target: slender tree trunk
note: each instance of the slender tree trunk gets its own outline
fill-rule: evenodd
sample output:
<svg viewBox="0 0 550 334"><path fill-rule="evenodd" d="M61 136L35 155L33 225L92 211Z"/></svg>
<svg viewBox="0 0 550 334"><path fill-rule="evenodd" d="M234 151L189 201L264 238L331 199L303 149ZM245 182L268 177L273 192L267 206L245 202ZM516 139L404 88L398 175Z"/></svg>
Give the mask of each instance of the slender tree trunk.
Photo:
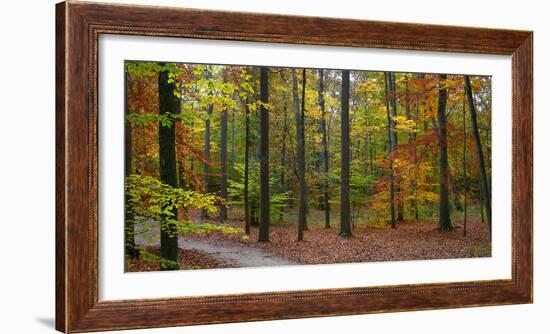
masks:
<svg viewBox="0 0 550 334"><path fill-rule="evenodd" d="M292 73L293 110L294 109L296 128L296 157L297 167L296 169L298 178L299 192L299 196L298 229L298 241L303 240L303 234L306 218L306 196L305 173L305 148L304 146L305 142L303 137L304 133L303 114L300 109L298 87L297 77L294 69L293 68ZM303 86L305 87L304 77L302 79Z"/></svg>
<svg viewBox="0 0 550 334"><path fill-rule="evenodd" d="M211 158L211 145L210 141L211 135L211 121L210 119L213 113L213 105L212 103L207 106L207 118L205 122L205 132L204 153L205 161L203 165L203 187L205 193L209 192L209 166ZM206 209L202 209L201 218L203 219L207 218L208 214ZM212 79L212 74L209 68L206 73L207 78Z"/></svg>
<svg viewBox="0 0 550 334"><path fill-rule="evenodd" d="M409 131L408 136L408 141L409 151L413 159L413 166L414 170L412 179L411 184L412 191L415 197L416 195L416 162L416 145L415 141L416 139L413 131ZM414 120L411 114L411 106L409 90L409 78L407 74L405 74L405 110L406 116L408 121ZM415 199L414 204L414 210L415 220L418 220L417 205ZM402 197L401 201L402 201L401 205L404 206L404 201Z"/></svg>
<svg viewBox="0 0 550 334"><path fill-rule="evenodd" d="M179 188L183 190L187 189L186 188L185 175L185 169L183 163L183 161L177 161L178 178L179 184ZM178 209L178 214L179 220L183 220L187 219L187 207L182 207Z"/></svg>
<svg viewBox="0 0 550 334"><path fill-rule="evenodd" d="M280 185L280 191L283 192L287 190L286 187L285 171L286 165L286 146L288 126L288 107L285 101L283 106L284 112L282 140L281 157ZM284 217L284 213L282 209L280 212L279 221L282 222ZM283 95L283 101L286 100L286 96Z"/></svg>
<svg viewBox="0 0 550 334"><path fill-rule="evenodd" d="M352 234L351 228L350 203L350 129L349 108L350 86L350 70L342 70L341 99L341 196L340 219L340 237L350 237Z"/></svg>
<svg viewBox="0 0 550 334"><path fill-rule="evenodd" d="M136 259L139 253L135 246L134 216L133 212L127 208L130 206L129 198L125 193L125 243L126 255ZM127 178L133 173L132 162L132 124L125 118L125 177ZM125 69L125 92L124 90L125 98L125 117L130 113L128 98L128 90L131 86L130 79L127 69Z"/></svg>
<svg viewBox="0 0 550 334"><path fill-rule="evenodd" d="M365 168L365 176L367 176L370 174L370 170L369 165L370 167L369 158L370 150L370 146L369 141L370 143L370 137L368 131L369 126L368 115L368 100L365 106L366 122L366 128L364 140Z"/></svg>
<svg viewBox="0 0 550 334"><path fill-rule="evenodd" d="M251 223L250 214L249 191L249 171L250 137L250 112L247 99L244 104L245 112L245 141L244 176L244 199L245 221L245 233L250 236L250 229Z"/></svg>
<svg viewBox="0 0 550 334"><path fill-rule="evenodd" d="M396 151L398 144L398 139L395 120L397 116L397 98L395 78L395 73L389 71L390 81L391 115L392 115L391 124L392 131L391 132L392 137L391 140L392 152ZM404 221L404 208L401 187L400 181L395 182L395 193L397 200L397 221ZM395 167L394 169L394 178L395 176Z"/></svg>
<svg viewBox="0 0 550 334"><path fill-rule="evenodd" d="M376 133L373 133L371 137L370 152L370 167L371 173L377 172L374 169L374 161L376 158Z"/></svg>
<svg viewBox="0 0 550 334"><path fill-rule="evenodd" d="M385 72L385 80L386 110L388 126L388 135L389 147L388 151L390 188L390 207L391 223L391 227L395 229L396 227L395 197L395 186L393 160L393 145L394 141L392 133L394 128L390 109L391 109L390 104L391 96L390 98L391 90L391 72Z"/></svg>
<svg viewBox="0 0 550 334"><path fill-rule="evenodd" d="M416 221L420 220L419 219L418 183L418 168L417 145L416 141L419 121L419 100L416 96L415 115L415 131L413 135L414 136L413 153L414 168L415 168L413 176L413 182L414 204L414 216Z"/></svg>
<svg viewBox="0 0 550 334"><path fill-rule="evenodd" d="M454 177L453 177L451 169L449 168L448 178L449 190L453 200L453 204L456 210L459 211L463 211L462 205L460 201L458 192L456 190Z"/></svg>
<svg viewBox="0 0 550 334"><path fill-rule="evenodd" d="M491 203L490 194L485 165L483 154L482 146L479 134L475 106L472 89L470 81L470 77L467 75L464 76L465 86L465 90L467 98L471 116L472 130L474 137L478 159L479 167L479 171L481 183L481 189L485 210L486 210L487 220L489 227L490 235L492 232L492 222Z"/></svg>
<svg viewBox="0 0 550 334"><path fill-rule="evenodd" d="M220 140L220 152L221 173L220 186L220 194L223 199L227 202L227 183L228 185L227 176L227 136L228 118L228 114L225 108L222 113L221 119ZM220 221L223 222L227 219L227 208L225 203L220 206Z"/></svg>
<svg viewBox="0 0 550 334"><path fill-rule="evenodd" d="M265 105L269 102L268 95L269 86L268 81L269 71L267 67L261 67L260 72L260 99L262 103L260 110L260 195L260 222L258 240L260 242L269 242L270 211L270 200L269 177L269 112Z"/></svg>
<svg viewBox="0 0 550 334"><path fill-rule="evenodd" d="M465 97L462 104L463 113L463 165L464 199L464 208L463 231L463 236L467 236L467 223L468 207L467 203L468 193L468 181L466 165L466 154L467 150L466 146L467 142L466 119Z"/></svg>
<svg viewBox="0 0 550 334"><path fill-rule="evenodd" d="M302 90L301 107L301 111L300 118L301 126L302 154L302 178L304 193L304 202L305 212L303 220L299 220L302 224L302 230L307 232L308 228L307 219L307 215L309 212L309 208L308 204L309 200L309 190L307 186L306 179L306 156L305 158L306 151L305 146L306 142L305 131L306 125L305 112L306 90L306 69L304 68L302 72Z"/></svg>
<svg viewBox="0 0 550 334"><path fill-rule="evenodd" d="M175 124L173 123L167 126L163 126L159 121L159 147L160 169L160 181L172 187L177 187L177 181L175 139ZM167 222L168 219L177 219L177 210L175 207L170 215L162 216L160 235L160 244L161 270L175 270L179 269L178 254L178 244L177 227L172 223ZM168 71L160 71L158 83L159 97L159 115L175 115L180 113L180 99L173 94L176 87L175 83L168 83Z"/></svg>
<svg viewBox="0 0 550 334"><path fill-rule="evenodd" d="M325 103L324 94L324 71L321 69L319 69L319 76L318 99L319 106L321 110L320 132L321 132L322 155L323 173L322 185L323 195L323 208L325 212L325 228L330 228L330 209L328 188L329 186L328 182L329 180L329 162L327 140L326 117Z"/></svg>
<svg viewBox="0 0 550 334"><path fill-rule="evenodd" d="M453 229L451 222L449 210L449 176L448 178L449 171L447 145L447 126L446 113L447 91L444 86L446 78L446 75L439 75L439 85L438 92L439 90L438 105L438 138L440 155L439 153L440 175L440 196L439 219L439 224L438 229L441 231L449 231Z"/></svg>
<svg viewBox="0 0 550 334"><path fill-rule="evenodd" d="M233 181L234 175L235 155L235 109L232 110L231 123L231 158L229 176Z"/></svg>
<svg viewBox="0 0 550 334"><path fill-rule="evenodd" d="M478 185L479 191L479 202L481 221L483 223L485 223L484 208L484 199L481 182L481 177L479 177Z"/></svg>

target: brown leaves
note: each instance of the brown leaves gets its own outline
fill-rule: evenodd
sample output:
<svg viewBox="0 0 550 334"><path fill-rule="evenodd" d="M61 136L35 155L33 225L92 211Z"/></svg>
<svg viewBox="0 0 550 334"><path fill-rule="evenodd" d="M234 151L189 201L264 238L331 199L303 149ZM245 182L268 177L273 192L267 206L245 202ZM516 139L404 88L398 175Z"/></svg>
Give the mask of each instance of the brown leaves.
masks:
<svg viewBox="0 0 550 334"><path fill-rule="evenodd" d="M300 242L296 241L296 229L295 225L271 226L270 243L256 243L257 228L253 228L250 240L245 240L240 236L220 234L201 235L196 237L211 240L221 240L236 243L244 243L251 247L256 247L304 264L316 264L391 261L462 258L481 256L490 256L490 245L487 225L472 221L468 223L468 237L462 237L463 229L455 222L458 228L450 232L440 232L436 230L437 222L407 222L399 223L397 229L368 227L364 225L357 226L353 231L354 235L349 240L337 237L338 226L328 229L318 225L310 224L309 231L305 231L305 240ZM243 225L243 222L230 221L230 225L238 227Z"/></svg>

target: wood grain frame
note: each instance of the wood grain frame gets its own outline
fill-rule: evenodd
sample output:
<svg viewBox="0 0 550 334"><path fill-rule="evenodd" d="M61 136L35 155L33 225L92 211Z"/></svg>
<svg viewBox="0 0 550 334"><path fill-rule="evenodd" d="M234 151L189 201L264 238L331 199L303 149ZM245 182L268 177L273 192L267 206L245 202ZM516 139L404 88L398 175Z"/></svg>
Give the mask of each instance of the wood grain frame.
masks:
<svg viewBox="0 0 550 334"><path fill-rule="evenodd" d="M56 329L65 332L77 332L294 318L525 303L532 303L533 260L532 255L532 172L533 34L528 31L505 30L292 16L91 3L69 1L57 4L56 10ZM359 47L511 55L512 59L512 169L512 279L500 280L316 290L177 298L113 301L98 301L98 265L97 232L98 220L97 147L98 37L102 34L157 36Z"/></svg>

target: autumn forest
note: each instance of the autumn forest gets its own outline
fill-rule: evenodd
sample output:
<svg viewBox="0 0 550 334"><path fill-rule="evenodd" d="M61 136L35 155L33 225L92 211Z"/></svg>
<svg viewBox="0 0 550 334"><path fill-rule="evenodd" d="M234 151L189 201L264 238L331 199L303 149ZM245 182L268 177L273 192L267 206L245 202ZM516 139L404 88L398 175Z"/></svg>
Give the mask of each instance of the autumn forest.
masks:
<svg viewBox="0 0 550 334"><path fill-rule="evenodd" d="M456 74L440 74L253 66L125 61L125 220L126 271L140 271L198 269L480 257L491 256L491 77Z"/></svg>

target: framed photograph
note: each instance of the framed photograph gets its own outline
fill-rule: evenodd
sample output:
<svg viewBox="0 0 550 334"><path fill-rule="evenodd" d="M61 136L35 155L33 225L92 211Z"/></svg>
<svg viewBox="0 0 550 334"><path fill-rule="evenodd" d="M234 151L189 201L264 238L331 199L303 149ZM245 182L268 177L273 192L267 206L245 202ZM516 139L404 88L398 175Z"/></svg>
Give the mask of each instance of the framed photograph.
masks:
<svg viewBox="0 0 550 334"><path fill-rule="evenodd" d="M533 86L532 31L521 31L171 8L65 1L56 6L56 329L62 332L78 332L157 327L527 303L533 300L532 217L532 100Z"/></svg>

